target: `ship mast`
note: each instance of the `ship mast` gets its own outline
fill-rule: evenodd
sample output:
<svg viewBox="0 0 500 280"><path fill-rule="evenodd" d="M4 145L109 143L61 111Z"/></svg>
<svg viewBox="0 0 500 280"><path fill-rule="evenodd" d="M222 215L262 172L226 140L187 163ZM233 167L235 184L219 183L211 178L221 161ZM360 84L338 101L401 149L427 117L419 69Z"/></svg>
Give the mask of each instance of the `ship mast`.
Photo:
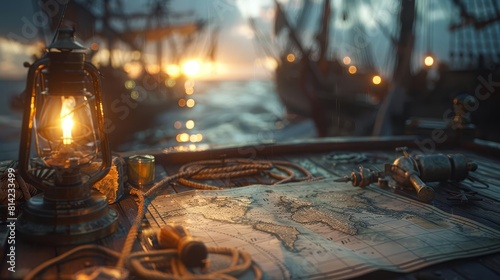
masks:
<svg viewBox="0 0 500 280"><path fill-rule="evenodd" d="M277 13L276 17L280 19L281 24L287 29L289 33L288 32L289 37L298 49L302 56L306 59L308 59L307 51L306 50L300 40L294 29L291 25L282 7L278 2L279 1L275 0L276 12ZM278 28L275 32L277 35L281 29L282 28Z"/></svg>
<svg viewBox="0 0 500 280"><path fill-rule="evenodd" d="M301 72L300 85L303 93L311 104L312 117L316 127L319 137L327 136L326 135L328 129L326 113L323 105L318 98L317 93L315 89L322 88L324 84L324 76L320 71L319 66L310 59L310 49L306 49L296 33L296 30L291 25L280 4L275 0L276 10L276 16L287 29L289 37L301 54L303 66ZM326 4L329 8L329 0L325 0ZM325 46L325 53L326 51L327 43ZM312 89L309 85L313 85Z"/></svg>
<svg viewBox="0 0 500 280"><path fill-rule="evenodd" d="M411 75L411 59L413 50L414 40L415 5L415 0L402 0L399 18L400 27L399 34L395 52L396 57L392 80L396 85L403 86L408 85Z"/></svg>
<svg viewBox="0 0 500 280"><path fill-rule="evenodd" d="M372 134L376 136L387 135L391 135L397 132L393 123L393 119L401 119L404 114L404 105L411 80L411 63L414 41L415 4L415 0L401 0L399 19L399 37L395 44L395 65L393 69L392 86L380 107L376 117Z"/></svg>
<svg viewBox="0 0 500 280"><path fill-rule="evenodd" d="M323 65L327 63L327 58L326 57L328 49L329 34L330 12L331 11L330 4L330 0L325 0L323 7L323 13L321 18L321 22L319 32L317 35L317 39L319 46L319 55L318 62L321 68L323 68Z"/></svg>

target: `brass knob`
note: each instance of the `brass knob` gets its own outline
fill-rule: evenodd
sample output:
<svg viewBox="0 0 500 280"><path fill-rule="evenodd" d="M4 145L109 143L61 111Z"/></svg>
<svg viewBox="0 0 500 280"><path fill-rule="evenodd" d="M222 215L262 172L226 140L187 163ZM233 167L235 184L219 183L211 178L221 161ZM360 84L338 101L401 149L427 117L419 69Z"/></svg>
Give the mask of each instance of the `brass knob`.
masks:
<svg viewBox="0 0 500 280"><path fill-rule="evenodd" d="M415 174L412 175L408 177L411 184L415 189L417 194L418 199L423 202L430 202L434 197L435 192L433 188L428 186Z"/></svg>

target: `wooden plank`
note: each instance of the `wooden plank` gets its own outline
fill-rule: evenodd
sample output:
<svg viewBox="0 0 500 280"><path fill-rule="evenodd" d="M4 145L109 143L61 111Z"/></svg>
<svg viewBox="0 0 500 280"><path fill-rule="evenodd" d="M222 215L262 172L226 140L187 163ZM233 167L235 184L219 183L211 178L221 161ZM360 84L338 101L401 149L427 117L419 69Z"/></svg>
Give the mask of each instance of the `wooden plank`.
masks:
<svg viewBox="0 0 500 280"><path fill-rule="evenodd" d="M473 262L459 261L459 266L457 262L453 267L453 270L457 271L457 273L466 279L498 279L498 274L478 262Z"/></svg>
<svg viewBox="0 0 500 280"><path fill-rule="evenodd" d="M217 159L224 157L242 157L260 159L288 160L298 164L311 171L315 176L338 177L348 175L360 165L369 168L383 169L383 163L390 163L402 154L394 152L394 147L405 146L415 147L414 138L393 138L388 141L381 139L375 140L370 138L353 140L351 139L322 139L318 141L290 143L283 145L250 145L242 147L224 147L198 152L168 152L155 155L157 160L155 173L156 181L178 172L180 165L194 160ZM474 151L463 151L458 147L448 146L436 152L451 153L462 152L469 158L479 163L479 169L474 174L482 177L490 183L489 190L477 190L483 200L467 204L453 203L447 199L446 188L436 188L436 199L431 203L436 207L451 213L469 218L500 230L500 203L497 195L500 190L500 164L491 152L491 148L482 150L476 147ZM402 274L379 271L361 277L370 280L384 274L387 278L406 279L422 278L429 279L439 278L452 279L474 279L480 277L487 279L500 277L500 253L479 258L453 261L428 267L410 274ZM6 272L6 263L1 264L0 279L21 278L33 267L44 261L70 249L72 247L55 247L33 246L21 240L16 248L19 269L14 276ZM113 206L120 214L118 230L112 235L101 239L97 243L118 251L122 248L124 239L137 212L137 206L132 196L126 194L123 199ZM114 264L102 258L87 258L75 263L66 264L50 269L43 279L56 279L60 277L72 275L78 269L94 264ZM243 186L248 184L269 182L266 178L257 176L248 178L231 178L230 182L237 186ZM363 157L349 161L335 159L333 156L348 155L349 153L365 155ZM134 243L134 250L142 250L147 247L144 240ZM162 190L159 194L174 193L173 189L169 187ZM191 190L191 188L178 186L179 191ZM215 184L224 183L224 180L211 180ZM149 219L152 229L156 222ZM478 151L487 153L478 155Z"/></svg>
<svg viewBox="0 0 500 280"><path fill-rule="evenodd" d="M481 257L480 257L478 261L482 264L490 269L490 270L495 271L496 274L500 275L500 254L491 254L493 255L489 255Z"/></svg>
<svg viewBox="0 0 500 280"><path fill-rule="evenodd" d="M274 143L267 144L259 143L242 146L217 147L200 151L178 150L154 150L136 151L119 154L123 157L127 157L135 154L154 154L157 161L164 166L168 165L174 162L177 164L183 164L194 161L210 159L220 159L221 157L234 158L255 158L270 157L284 155L286 156L306 153L315 153L348 150L392 150L396 147L407 146L411 148L416 146L415 137L411 136L403 136L399 137L359 137L355 138L349 137L345 137L325 138L287 142L278 144Z"/></svg>
<svg viewBox="0 0 500 280"><path fill-rule="evenodd" d="M55 248L48 246L35 246L29 243L29 241L21 238L20 236L16 236L16 266L15 273L11 273L11 272L7 270L7 265L6 261L2 261L2 268L0 274L0 279L23 279L26 274L30 272L32 268L37 266L45 261L50 259L56 256L56 252ZM48 274L54 274L57 272L57 268L55 267L48 271Z"/></svg>
<svg viewBox="0 0 500 280"><path fill-rule="evenodd" d="M306 155L302 157L287 157L286 160L297 164L301 166L310 172L314 177L319 178L328 178L332 177L332 173L330 172L326 169L321 166L318 165L312 160L311 155Z"/></svg>

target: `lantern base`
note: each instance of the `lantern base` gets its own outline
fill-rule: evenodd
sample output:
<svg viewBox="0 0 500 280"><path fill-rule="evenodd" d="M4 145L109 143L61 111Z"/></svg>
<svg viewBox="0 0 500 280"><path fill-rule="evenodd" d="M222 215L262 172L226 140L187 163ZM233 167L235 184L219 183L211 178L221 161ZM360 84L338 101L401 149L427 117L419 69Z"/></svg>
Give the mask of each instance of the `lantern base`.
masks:
<svg viewBox="0 0 500 280"><path fill-rule="evenodd" d="M95 240L106 236L116 231L118 215L116 211L110 208L107 203L106 198L97 192L93 192L90 196L81 200L51 202L45 199L43 193L33 197L28 201L23 212L17 220L16 227L21 236L27 241L35 243L40 243L50 245L71 245L95 242Z"/></svg>

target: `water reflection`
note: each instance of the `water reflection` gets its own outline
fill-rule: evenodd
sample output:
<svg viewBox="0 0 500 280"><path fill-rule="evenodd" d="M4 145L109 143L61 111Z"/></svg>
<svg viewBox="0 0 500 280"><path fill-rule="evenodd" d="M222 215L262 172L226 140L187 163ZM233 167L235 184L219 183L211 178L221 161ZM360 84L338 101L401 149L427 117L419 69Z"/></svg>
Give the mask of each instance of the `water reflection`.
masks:
<svg viewBox="0 0 500 280"><path fill-rule="evenodd" d="M294 120L293 126L276 94L273 81L267 80L227 81L198 81L188 80L184 85L186 89L193 89L192 93L180 98L178 104L158 117L159 125L151 129L139 132L135 136L133 141L119 148L128 150L151 149L165 149L169 147L182 146L189 151L206 144L235 144L242 145L246 143L283 141L301 138L309 138L317 136L311 120ZM192 102L193 107L187 106Z"/></svg>
<svg viewBox="0 0 500 280"><path fill-rule="evenodd" d="M176 135L175 140L179 143L187 143L189 142L194 143L201 142L204 136L200 133L194 134L187 133L185 130L190 130L194 129L195 125L195 121L191 119L183 120L184 119L174 120L174 128L180 132ZM178 108L193 108L196 103L193 98L180 98L178 104ZM194 87L195 83L193 79L187 79L184 84L184 91L186 95L191 95L195 93ZM185 114L179 114L179 117L184 117Z"/></svg>
<svg viewBox="0 0 500 280"><path fill-rule="evenodd" d="M193 120L189 120L185 123L187 124L185 125L187 129L193 129L195 124Z"/></svg>

